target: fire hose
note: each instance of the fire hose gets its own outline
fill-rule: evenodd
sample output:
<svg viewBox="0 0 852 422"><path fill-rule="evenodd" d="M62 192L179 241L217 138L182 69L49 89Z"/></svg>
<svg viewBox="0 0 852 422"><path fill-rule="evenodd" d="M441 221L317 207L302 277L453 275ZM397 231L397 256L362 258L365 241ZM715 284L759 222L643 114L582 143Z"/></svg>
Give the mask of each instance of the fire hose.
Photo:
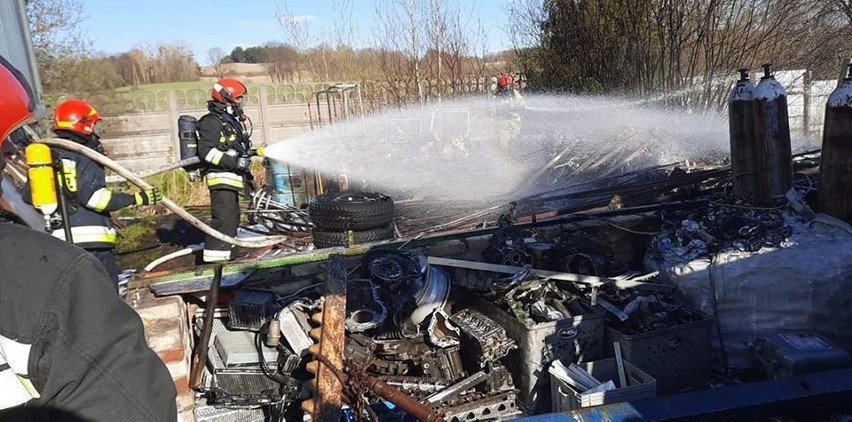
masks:
<svg viewBox="0 0 852 422"><path fill-rule="evenodd" d="M247 248L262 248L282 243L287 243L287 236L270 236L254 239L238 239L224 234L214 229L197 218L169 199L163 196L161 204L180 217L206 234L229 244ZM154 187L133 173L109 158L87 147L68 140L56 138L44 138L37 141L46 145L66 150L80 154L108 168L143 190L148 190Z"/></svg>

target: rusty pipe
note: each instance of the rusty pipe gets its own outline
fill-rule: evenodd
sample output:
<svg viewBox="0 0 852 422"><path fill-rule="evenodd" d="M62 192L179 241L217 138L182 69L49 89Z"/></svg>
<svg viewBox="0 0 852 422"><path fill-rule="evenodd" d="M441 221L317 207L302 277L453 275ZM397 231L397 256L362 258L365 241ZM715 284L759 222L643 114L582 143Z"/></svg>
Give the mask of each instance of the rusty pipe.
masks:
<svg viewBox="0 0 852 422"><path fill-rule="evenodd" d="M363 384L378 396L391 402L398 407L421 422L444 422L443 417L434 412L431 407L425 405L413 399L409 396L379 379L369 375L361 373ZM351 377L335 366L330 362L328 358L321 354L318 354L314 357L325 366L339 379L342 384L347 384Z"/></svg>

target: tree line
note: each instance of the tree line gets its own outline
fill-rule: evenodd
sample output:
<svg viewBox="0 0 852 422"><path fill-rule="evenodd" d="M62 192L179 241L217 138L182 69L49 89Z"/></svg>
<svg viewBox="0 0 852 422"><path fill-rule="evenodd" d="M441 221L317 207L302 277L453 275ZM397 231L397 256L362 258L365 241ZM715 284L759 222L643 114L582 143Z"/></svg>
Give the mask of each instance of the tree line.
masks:
<svg viewBox="0 0 852 422"><path fill-rule="evenodd" d="M327 29L315 36L311 21L290 14L286 0L280 2L276 16L285 36L260 46L238 47L227 53L220 48L209 49L206 59L218 76L227 76L229 63L261 63L273 83L313 81L352 81L378 83L383 86L382 101L399 104L463 92L463 85L472 78L486 80L486 63L495 58L487 51L488 39L475 10L466 2L398 0L378 0L373 3L377 21L369 31L362 31L352 18L353 4L351 0L332 0L332 7L336 15L333 29ZM51 97L107 92L119 87L159 83L199 80L200 67L190 48L182 43L147 45L119 54L99 54L81 30L85 18L82 0L29 0L28 13L45 92Z"/></svg>
<svg viewBox="0 0 852 422"><path fill-rule="evenodd" d="M755 69L768 62L785 69L806 68L820 78L836 78L841 60L850 54L850 24L852 20L852 5L846 0L517 0L510 3L511 31L517 35L514 39L519 64L532 86L545 90L643 95L656 92L684 92L676 101L709 107L719 107L724 104L730 80L740 67Z"/></svg>

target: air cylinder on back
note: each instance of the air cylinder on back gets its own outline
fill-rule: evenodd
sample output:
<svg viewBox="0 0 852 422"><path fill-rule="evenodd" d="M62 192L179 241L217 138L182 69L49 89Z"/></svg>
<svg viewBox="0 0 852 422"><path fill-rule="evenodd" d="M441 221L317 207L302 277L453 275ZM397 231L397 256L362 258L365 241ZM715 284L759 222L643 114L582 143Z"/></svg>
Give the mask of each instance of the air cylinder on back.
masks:
<svg viewBox="0 0 852 422"><path fill-rule="evenodd" d="M178 131L180 151L180 158L183 160L197 156L197 120L195 117L187 115L180 115L178 121Z"/></svg>
<svg viewBox="0 0 852 422"><path fill-rule="evenodd" d="M749 78L748 69L739 69L740 77L731 93L728 103L731 162L734 193L741 198L749 200L753 199L757 193L757 186L754 120L753 101L753 95L754 87Z"/></svg>
<svg viewBox="0 0 852 422"><path fill-rule="evenodd" d="M756 167L757 174L758 202L768 204L785 195L792 185L792 155L786 90L772 75L771 64L765 64L763 77L754 90L754 112Z"/></svg>
<svg viewBox="0 0 852 422"><path fill-rule="evenodd" d="M846 77L840 86L833 91L828 100L826 107L820 169L820 180L818 194L818 199L820 211L852 223L852 65L850 65Z"/></svg>

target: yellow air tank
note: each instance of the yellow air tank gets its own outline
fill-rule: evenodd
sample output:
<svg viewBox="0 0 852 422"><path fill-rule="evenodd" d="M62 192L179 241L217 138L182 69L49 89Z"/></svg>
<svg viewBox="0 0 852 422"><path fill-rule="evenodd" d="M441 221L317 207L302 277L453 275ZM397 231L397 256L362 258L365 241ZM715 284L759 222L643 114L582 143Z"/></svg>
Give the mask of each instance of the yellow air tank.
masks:
<svg viewBox="0 0 852 422"><path fill-rule="evenodd" d="M55 180L55 172L51 152L49 147L43 144L34 143L26 147L25 153L28 166L28 174L31 192L33 206L41 211L44 215L46 219L58 209L58 201Z"/></svg>

